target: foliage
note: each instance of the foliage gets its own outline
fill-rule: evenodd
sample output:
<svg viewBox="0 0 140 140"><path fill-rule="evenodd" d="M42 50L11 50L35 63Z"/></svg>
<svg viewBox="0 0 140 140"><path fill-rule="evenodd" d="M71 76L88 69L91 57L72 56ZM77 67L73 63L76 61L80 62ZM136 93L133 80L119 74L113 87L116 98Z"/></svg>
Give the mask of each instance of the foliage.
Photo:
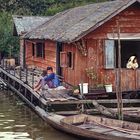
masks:
<svg viewBox="0 0 140 140"><path fill-rule="evenodd" d="M110 85L112 83L110 81L111 79L109 74L105 74L107 75L104 75L104 84L106 85Z"/></svg>
<svg viewBox="0 0 140 140"><path fill-rule="evenodd" d="M91 68L86 68L86 70L85 70L88 77L89 78L93 80L96 80L97 78L97 74L94 69L93 67L89 67Z"/></svg>
<svg viewBox="0 0 140 140"><path fill-rule="evenodd" d="M13 37L12 32L13 28L12 17L11 15L38 15L38 16L42 15L44 16L53 15L64 10L77 6L83 5L95 2L107 1L105 0L0 0L0 54L4 54L4 56L6 56L11 52L10 49L12 50L12 54L17 54L19 49L19 42L17 38L15 37ZM13 49L10 48L12 47Z"/></svg>
<svg viewBox="0 0 140 140"><path fill-rule="evenodd" d="M56 14L56 13L76 6L83 5L96 2L108 1L106 0L0 0L0 11L5 11L13 14L26 15L52 15Z"/></svg>
<svg viewBox="0 0 140 140"><path fill-rule="evenodd" d="M3 56L8 56L9 53L10 55L10 51L12 55L13 54L17 53L19 46L18 48L19 41L18 43L18 38L15 38L12 34L13 27L12 26L12 22L11 18L12 19L11 15L5 12L1 12L0 15L0 51Z"/></svg>

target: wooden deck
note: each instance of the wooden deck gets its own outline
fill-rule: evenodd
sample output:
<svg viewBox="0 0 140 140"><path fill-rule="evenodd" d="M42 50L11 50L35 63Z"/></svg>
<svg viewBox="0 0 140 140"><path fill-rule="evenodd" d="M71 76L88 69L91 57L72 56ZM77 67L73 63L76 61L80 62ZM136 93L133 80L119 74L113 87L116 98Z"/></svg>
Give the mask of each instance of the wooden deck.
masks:
<svg viewBox="0 0 140 140"><path fill-rule="evenodd" d="M40 74L39 72L36 72L32 70L28 70L12 69L12 70L1 67L0 68L1 74L1 78L7 83L8 87L14 91L22 98L27 102L29 103L33 103L36 107L36 105L42 107L40 108L45 108L43 109L48 110L48 108L52 108L56 106L58 107L61 106L61 108L64 108L64 105L75 105L75 109L77 109L77 106L82 105L92 104L93 99L80 99L74 98L65 94L61 93L57 94L52 94L46 91L41 92L41 91L37 93L32 88L39 78ZM117 104L117 100L115 99L106 99L102 100L96 100L101 104L112 104L116 105ZM123 103L126 104L140 104L140 100L138 99L123 99ZM48 94L45 94L46 98L40 95L44 92ZM61 111L66 111L64 110L58 110Z"/></svg>

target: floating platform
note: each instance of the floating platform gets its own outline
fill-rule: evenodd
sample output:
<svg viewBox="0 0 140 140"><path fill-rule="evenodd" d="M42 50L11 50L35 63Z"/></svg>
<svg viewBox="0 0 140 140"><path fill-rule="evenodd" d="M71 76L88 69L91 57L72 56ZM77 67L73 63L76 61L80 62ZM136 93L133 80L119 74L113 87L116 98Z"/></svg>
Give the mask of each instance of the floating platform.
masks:
<svg viewBox="0 0 140 140"><path fill-rule="evenodd" d="M34 81L39 77L34 77L33 73L25 72L27 73L21 72L20 72L19 76L15 71L7 69L0 67L0 71L1 79L3 82L7 84L7 87L14 91L17 95L21 97L37 114L48 123L54 127L61 130L65 131L67 126L67 124L65 124L61 123L64 118L64 123L67 123L65 118L67 118L66 116L69 115L79 114L80 113L78 109L72 110L72 111L67 108L67 109L61 111L59 107L60 105L63 109L66 107L70 105L75 105L76 107L80 105L83 107L88 104L92 104L93 100L94 99L80 99L63 94L62 92L55 95L50 95L53 93L47 93L45 98L42 95L43 92L36 93L32 88L33 83L34 85ZM131 139L139 139L139 135L136 129L136 133L130 132L131 131L127 130L126 129L124 133L122 128L122 132L121 132L115 128L115 130L111 128L110 133L106 134L106 137L110 138L109 134L114 138L116 139L116 140L120 138L122 139L124 138L128 140ZM81 135L87 132L88 133L83 136L85 137L90 138L106 138L104 137L94 137L97 135L92 136L88 134L92 133L87 129L79 128L80 130L78 131L81 131L80 136L84 135ZM103 100L96 100L101 104L107 104L111 105L113 104L117 104L117 100L113 99L114 100L109 99L105 99ZM140 100L138 99L123 99L123 103L126 104L140 104ZM77 128L77 126L73 126L73 124L70 124L69 127ZM93 109L89 109L85 110L90 112L94 110ZM108 125L107 128L103 128L106 132L108 129ZM98 134L96 133L98 136L102 133L98 131ZM68 128L66 132L70 133L69 129ZM117 134L121 134L119 137L115 135ZM102 126L99 126L101 130L102 130ZM48 91L44 91L45 93ZM68 122L70 118L68 118L68 120ZM57 115L60 114L62 115ZM74 134L76 133L71 133Z"/></svg>

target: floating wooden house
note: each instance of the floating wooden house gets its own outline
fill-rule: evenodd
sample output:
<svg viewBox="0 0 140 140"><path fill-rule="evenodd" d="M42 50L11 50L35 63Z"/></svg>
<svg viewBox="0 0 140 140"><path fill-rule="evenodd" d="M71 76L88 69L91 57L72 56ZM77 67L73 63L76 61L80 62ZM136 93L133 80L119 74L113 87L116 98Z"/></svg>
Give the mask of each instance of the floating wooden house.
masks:
<svg viewBox="0 0 140 140"><path fill-rule="evenodd" d="M23 16L13 15L14 26L13 27L13 35L15 36L19 36L20 38L20 64L23 68L25 64L25 52L24 47L25 49L24 44L25 46L23 36L28 32L42 24L46 21L47 21L51 18L50 17L46 17L30 16Z"/></svg>
<svg viewBox="0 0 140 140"><path fill-rule="evenodd" d="M116 0L108 2L97 3L70 9L56 15L48 21L25 35L24 40L25 38L26 62L27 65L33 65L40 68L45 68L48 66L53 66L56 72L64 77L66 81L74 85L78 85L81 81L84 82L89 82L89 84L96 86L107 83L112 84L115 91L117 80L116 74L118 71L118 40L121 39L121 82L122 90L125 91L136 90L140 89L140 70L139 68L135 70L126 68L126 64L130 56L137 55L138 62L140 66L140 0Z"/></svg>

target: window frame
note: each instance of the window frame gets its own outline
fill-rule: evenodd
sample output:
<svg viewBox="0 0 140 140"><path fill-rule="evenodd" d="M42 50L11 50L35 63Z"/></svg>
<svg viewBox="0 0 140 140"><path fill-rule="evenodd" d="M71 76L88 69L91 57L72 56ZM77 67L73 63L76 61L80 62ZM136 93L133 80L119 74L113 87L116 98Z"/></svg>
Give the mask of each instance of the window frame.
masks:
<svg viewBox="0 0 140 140"><path fill-rule="evenodd" d="M36 50L36 57L39 58L44 58L45 60L45 42L36 42L35 46ZM41 48L42 49L38 51L38 48L39 50L41 46ZM38 45L39 43L40 45L40 46ZM39 51L40 51L40 52L39 53Z"/></svg>
<svg viewBox="0 0 140 140"><path fill-rule="evenodd" d="M60 67L65 68L69 67L68 66L67 59L67 52L66 51L62 51L61 53L60 51Z"/></svg>
<svg viewBox="0 0 140 140"><path fill-rule="evenodd" d="M116 51L115 44L115 40L111 40L107 39L104 41L104 68L107 69L115 69L116 67ZM111 53L110 51L111 49Z"/></svg>
<svg viewBox="0 0 140 140"><path fill-rule="evenodd" d="M34 43L32 43L32 55L33 57L36 56L35 53L36 44Z"/></svg>
<svg viewBox="0 0 140 140"><path fill-rule="evenodd" d="M69 51L67 52L67 57L68 57L68 68L70 68L70 69L74 69L74 53L72 51ZM70 64L71 63L71 65ZM70 55L71 54L71 55ZM70 57L71 56L71 57ZM71 60L70 60L71 59Z"/></svg>
<svg viewBox="0 0 140 140"><path fill-rule="evenodd" d="M63 51L61 52L60 53L60 67L65 68L74 69L74 53L71 51ZM71 54L71 55L70 56L70 54Z"/></svg>

